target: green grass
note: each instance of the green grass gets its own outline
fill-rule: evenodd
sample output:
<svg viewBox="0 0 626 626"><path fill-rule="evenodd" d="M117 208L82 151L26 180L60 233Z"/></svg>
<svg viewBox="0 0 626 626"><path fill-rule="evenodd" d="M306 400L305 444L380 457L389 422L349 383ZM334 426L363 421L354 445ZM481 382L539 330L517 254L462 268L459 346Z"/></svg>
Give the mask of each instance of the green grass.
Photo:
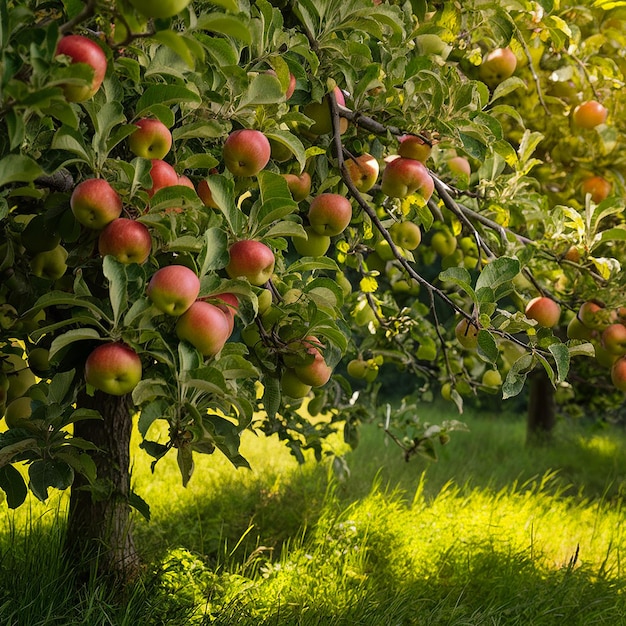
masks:
<svg viewBox="0 0 626 626"><path fill-rule="evenodd" d="M563 423L553 448L524 449L524 423L518 419L485 413L467 417L470 433L455 433L435 464L418 458L406 464L398 447L374 425L363 430L361 445L345 457L350 473L339 481L328 464L297 465L278 441L246 437L243 446L254 470L236 470L218 456L201 458L188 488L182 489L173 459L163 459L152 476L146 457L136 456L134 487L152 506L153 521L136 520L136 537L147 567L145 575L120 601L99 581L91 581L77 592L73 572L60 557L65 498L58 499L47 512L37 503L12 515L7 513L0 537L0 625L127 625L346 625L557 625L626 624L624 555L626 550L622 497L626 483L626 436L618 430L583 431ZM442 419L440 408L425 408L419 417L432 422ZM338 440L332 443L339 453L346 450Z"/></svg>

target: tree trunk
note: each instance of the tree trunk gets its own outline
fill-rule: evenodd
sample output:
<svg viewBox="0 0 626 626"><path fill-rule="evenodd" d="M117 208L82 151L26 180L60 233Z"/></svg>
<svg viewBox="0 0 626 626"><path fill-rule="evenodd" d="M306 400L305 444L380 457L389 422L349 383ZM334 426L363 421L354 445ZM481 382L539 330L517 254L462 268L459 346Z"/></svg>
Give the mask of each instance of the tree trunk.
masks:
<svg viewBox="0 0 626 626"><path fill-rule="evenodd" d="M529 401L528 403L526 445L546 445L551 443L556 422L556 412L555 391L547 374L543 368L539 368L530 375Z"/></svg>
<svg viewBox="0 0 626 626"><path fill-rule="evenodd" d="M132 404L129 395L118 397L97 392L93 397L83 396L80 400L81 406L98 410L104 419L79 421L75 425L74 434L95 444L99 450L91 455L97 467L98 489L96 493L84 488L88 482L78 474L71 490L66 543L66 551L73 565L84 568L85 573L93 572L120 581L129 581L137 574L139 563L132 532L129 501L130 489L130 441L132 429Z"/></svg>

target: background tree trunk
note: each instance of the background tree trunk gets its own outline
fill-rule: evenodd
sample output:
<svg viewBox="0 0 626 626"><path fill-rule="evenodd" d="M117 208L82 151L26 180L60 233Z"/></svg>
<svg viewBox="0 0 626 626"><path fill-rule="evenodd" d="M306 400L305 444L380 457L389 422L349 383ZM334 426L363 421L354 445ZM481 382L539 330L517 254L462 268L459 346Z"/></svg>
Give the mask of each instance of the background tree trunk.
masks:
<svg viewBox="0 0 626 626"><path fill-rule="evenodd" d="M538 368L529 377L529 396L527 418L526 445L546 445L551 443L556 419L556 412L555 391L547 374L543 368Z"/></svg>
<svg viewBox="0 0 626 626"><path fill-rule="evenodd" d="M71 490L66 545L68 555L74 565L78 565L88 571L96 570L98 574L126 581L132 579L138 571L139 563L132 532L129 501L130 489L130 441L132 429L132 403L129 395L118 397L97 392L92 398L85 394L80 400L81 406L98 410L104 419L79 421L75 425L75 436L84 438L98 446L99 451L91 454L97 468L98 490L95 494L84 488L88 482L78 475Z"/></svg>

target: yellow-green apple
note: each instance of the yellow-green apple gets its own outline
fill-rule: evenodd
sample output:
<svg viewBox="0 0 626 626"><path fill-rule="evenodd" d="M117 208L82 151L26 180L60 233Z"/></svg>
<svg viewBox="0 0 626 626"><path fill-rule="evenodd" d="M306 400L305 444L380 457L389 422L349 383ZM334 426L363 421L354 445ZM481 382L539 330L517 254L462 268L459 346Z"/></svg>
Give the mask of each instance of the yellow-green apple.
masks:
<svg viewBox="0 0 626 626"><path fill-rule="evenodd" d="M373 187L377 180L379 173L379 165L377 160L369 153L365 153L357 157L345 159L345 163L348 174L354 185L359 192L365 193Z"/></svg>
<svg viewBox="0 0 626 626"><path fill-rule="evenodd" d="M211 190L210 189L207 180L203 179L197 183L197 193L204 205L210 208L218 209L219 208L213 199Z"/></svg>
<svg viewBox="0 0 626 626"><path fill-rule="evenodd" d="M44 214L40 214L34 216L25 227L20 236L21 243L29 253L34 254L51 250L61 243L61 237Z"/></svg>
<svg viewBox="0 0 626 626"><path fill-rule="evenodd" d="M541 327L551 328L557 324L560 318L561 312L560 306L552 299L544 296L540 296L532 299L528 302L525 308L525 313L526 317L537 321Z"/></svg>
<svg viewBox="0 0 626 626"><path fill-rule="evenodd" d="M16 323L18 319L18 313L15 307L7 302L0 304L0 329L8 330L12 328Z"/></svg>
<svg viewBox="0 0 626 626"><path fill-rule="evenodd" d="M396 258L396 256L388 241L383 239L375 243L374 248L375 252L381 260L385 262L392 260ZM401 247L397 247L398 252L402 257L406 256L404 251ZM369 269L373 269L371 266ZM370 265L368 262L368 266Z"/></svg>
<svg viewBox="0 0 626 626"><path fill-rule="evenodd" d="M626 357L621 357L613 363L611 370L611 379L613 384L618 390L622 391L626 391Z"/></svg>
<svg viewBox="0 0 626 626"><path fill-rule="evenodd" d="M433 33L424 33L415 37L415 41L419 55L440 55L445 61L452 50L451 46L445 42L437 35Z"/></svg>
<svg viewBox="0 0 626 626"><path fill-rule="evenodd" d="M30 264L31 272L36 276L50 280L57 280L63 276L68 268L66 262L68 255L67 250L60 245L50 251L40 252L31 259Z"/></svg>
<svg viewBox="0 0 626 626"><path fill-rule="evenodd" d="M362 359L352 359L347 365L347 372L352 378L359 379L364 379L368 371L368 365L366 361Z"/></svg>
<svg viewBox="0 0 626 626"><path fill-rule="evenodd" d="M174 186L179 184L179 176L171 165L161 159L152 159L150 174L152 182L152 187L148 190L148 196L151 197L159 190L167 187Z"/></svg>
<svg viewBox="0 0 626 626"><path fill-rule="evenodd" d="M72 212L79 223L88 228L99 230L121 215L122 209L122 202L121 198L108 181L98 178L92 178L79 183L74 189L70 199L70 205Z"/></svg>
<svg viewBox="0 0 626 626"><path fill-rule="evenodd" d="M178 318L175 329L179 339L189 342L204 356L213 356L221 350L232 333L232 318L219 307L203 300L196 300L185 313Z"/></svg>
<svg viewBox="0 0 626 626"><path fill-rule="evenodd" d="M312 183L310 174L308 172L304 172L299 175L289 173L281 175L285 178L285 180L295 202L299 202L307 198L310 192Z"/></svg>
<svg viewBox="0 0 626 626"><path fill-rule="evenodd" d="M280 142L270 138L269 140L271 149L271 158L275 161L281 163L288 161L293 158L293 153L291 149L284 144Z"/></svg>
<svg viewBox="0 0 626 626"><path fill-rule="evenodd" d="M28 420L32 413L31 398L28 396L23 396L12 401L7 405L4 416L6 424L8 428L19 428L24 420Z"/></svg>
<svg viewBox="0 0 626 626"><path fill-rule="evenodd" d="M314 135L320 135L332 132L332 122L329 103L326 95L321 102L311 102L304 107L303 111L306 116L315 121L307 130ZM336 100L339 105L345 106L345 98L340 88L336 86L333 91ZM344 118L340 118L339 122L340 126L340 133L343 134L347 130L348 124L348 120Z"/></svg>
<svg viewBox="0 0 626 626"><path fill-rule="evenodd" d="M465 157L459 156L455 156L447 160L447 165L451 173L458 176L465 176L469 177L471 174L471 166L469 162Z"/></svg>
<svg viewBox="0 0 626 626"><path fill-rule="evenodd" d="M578 105L574 110L572 114L572 122L578 127L585 129L592 129L606 121L608 114L608 110L601 104L594 100L589 100Z"/></svg>
<svg viewBox="0 0 626 626"><path fill-rule="evenodd" d="M484 57L479 69L479 76L481 80L491 87L495 87L503 81L514 74L517 64L517 58L513 51L509 48L498 48L491 51Z"/></svg>
<svg viewBox="0 0 626 626"><path fill-rule="evenodd" d="M140 357L132 348L120 342L112 342L97 346L88 356L85 363L85 379L88 384L101 391L114 396L121 396L131 392L141 380L142 374L142 366Z"/></svg>
<svg viewBox="0 0 626 626"><path fill-rule="evenodd" d="M200 282L196 274L186 266L180 265L169 265L161 268L154 273L149 282L146 292L148 297L156 308L167 315L179 316L189 309L198 296L200 288Z"/></svg>
<svg viewBox="0 0 626 626"><path fill-rule="evenodd" d="M467 349L475 349L478 344L478 337L479 329L476 323L470 321L470 320L464 318L459 321L455 327L455 335L460 344Z"/></svg>
<svg viewBox="0 0 626 626"><path fill-rule="evenodd" d="M606 327L603 331L601 337L602 345L606 351L612 354L621 356L626 354L626 326L620 323L614 323Z"/></svg>
<svg viewBox="0 0 626 626"><path fill-rule="evenodd" d="M597 330L606 324L605 323L603 312L604 307L593 301L587 301L582 304L577 313L577 317L582 324L588 328L593 330Z"/></svg>
<svg viewBox="0 0 626 626"><path fill-rule="evenodd" d="M310 205L308 215L309 221L314 231L321 235L326 235L331 237L339 234L345 230L352 218L352 206L349 200L341 195L333 193L323 193L313 199Z"/></svg>
<svg viewBox="0 0 626 626"><path fill-rule="evenodd" d="M591 339L594 335L595 331L586 327L577 317L573 317L568 324L567 329L567 335L568 339L587 340Z"/></svg>
<svg viewBox="0 0 626 626"><path fill-rule="evenodd" d="M102 48L96 43L83 35L66 35L59 40L55 54L68 56L72 63L83 63L89 65L93 70L93 76L89 84L64 84L63 89L66 99L71 102L82 102L92 97L99 89L104 79L107 68L107 60Z"/></svg>
<svg viewBox="0 0 626 626"><path fill-rule="evenodd" d="M179 13L189 4L191 0L130 0L130 3L141 13L147 17L154 18L164 18L171 17Z"/></svg>
<svg viewBox="0 0 626 626"><path fill-rule="evenodd" d="M419 226L413 222L409 221L395 222L389 229L389 233L394 243L404 249L409 250L413 250L417 248L421 241L421 231Z"/></svg>
<svg viewBox="0 0 626 626"><path fill-rule="evenodd" d="M100 233L98 241L98 249L101 256L112 255L120 262L126 264L134 263L143 264L150 255L152 242L149 230L144 224L135 220L121 217L109 223Z"/></svg>
<svg viewBox="0 0 626 626"><path fill-rule="evenodd" d="M300 380L294 370L290 368L285 368L281 376L280 387L283 394L294 399L298 399L306 397L312 389L311 385L309 385Z"/></svg>
<svg viewBox="0 0 626 626"><path fill-rule="evenodd" d="M398 155L402 157L413 159L425 163L430 156L432 151L432 146L419 136L409 134L400 136L399 139Z"/></svg>
<svg viewBox="0 0 626 626"><path fill-rule="evenodd" d="M502 376L498 369L489 369L484 372L481 380L482 384L488 387L497 387L501 386L502 382Z"/></svg>
<svg viewBox="0 0 626 626"><path fill-rule="evenodd" d="M309 362L297 365L293 368L296 375L302 382L313 387L319 387L327 383L332 374L332 368L325 362L323 354L319 349L322 345L320 341L314 336L307 336L302 342L308 357Z"/></svg>
<svg viewBox="0 0 626 626"><path fill-rule="evenodd" d="M34 374L27 365L23 358L15 354L8 354L4 360L3 365L8 381L8 386L6 392L6 403L10 402L16 398L23 396L31 386L36 383L36 378Z"/></svg>
<svg viewBox="0 0 626 626"><path fill-rule="evenodd" d="M257 309L258 315L262 315L266 313L271 307L273 300L272 292L268 289L263 288L257 295Z"/></svg>
<svg viewBox="0 0 626 626"><path fill-rule="evenodd" d="M454 253L457 247L457 239L452 233L446 230L447 231L438 231L433 234L430 241L430 245L434 251L442 257L447 257Z"/></svg>
<svg viewBox="0 0 626 626"><path fill-rule="evenodd" d="M28 363L31 370L37 376L45 375L50 370L49 350L43 347L36 347L29 350L28 355Z"/></svg>
<svg viewBox="0 0 626 626"><path fill-rule="evenodd" d="M383 172L381 180L381 189L386 195L396 198L403 198L413 194L419 194L426 203L429 200L434 190L434 184L433 180L424 164L420 161L413 159L403 157L399 157L387 163Z"/></svg>
<svg viewBox="0 0 626 626"><path fill-rule="evenodd" d="M246 278L252 285L260 286L266 283L271 277L273 273L275 264L275 257L273 251L265 244L256 240L240 240L231 245L229 252L230 258L225 270L230 278Z"/></svg>
<svg viewBox="0 0 626 626"><path fill-rule="evenodd" d="M315 231L311 226L305 226L306 238L302 237L293 237L292 240L296 251L302 256L324 256L329 249L331 241L330 236L326 235L321 235Z"/></svg>
<svg viewBox="0 0 626 626"><path fill-rule="evenodd" d="M602 176L592 176L583 180L581 187L584 195L590 194L593 202L598 203L606 199L610 195L612 187L611 183Z"/></svg>
<svg viewBox="0 0 626 626"><path fill-rule="evenodd" d="M250 129L241 129L230 133L223 146L223 158L227 169L236 176L250 177L259 173L269 162L271 154L271 147L268 139L261 131Z"/></svg>
<svg viewBox="0 0 626 626"><path fill-rule="evenodd" d="M135 156L151 159L162 159L170 151L172 144L172 134L165 124L159 120L154 118L142 118L134 123L137 128L129 137L129 148Z"/></svg>
<svg viewBox="0 0 626 626"><path fill-rule="evenodd" d="M613 354L609 352L598 342L593 342L595 353L595 358L597 363L601 366L606 368L610 368L620 357L619 355Z"/></svg>

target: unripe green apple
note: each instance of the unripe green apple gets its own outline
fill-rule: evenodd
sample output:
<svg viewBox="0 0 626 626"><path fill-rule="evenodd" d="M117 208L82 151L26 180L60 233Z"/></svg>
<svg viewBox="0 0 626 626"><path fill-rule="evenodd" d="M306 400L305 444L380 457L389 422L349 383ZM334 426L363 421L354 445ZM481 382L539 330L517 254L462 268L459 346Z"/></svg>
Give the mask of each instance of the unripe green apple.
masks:
<svg viewBox="0 0 626 626"><path fill-rule="evenodd" d="M395 259L396 257L392 249L390 244L385 240L379 240L374 246L375 252L382 261L386 262ZM397 246L395 247L403 258L405 255L403 249Z"/></svg>
<svg viewBox="0 0 626 626"><path fill-rule="evenodd" d="M236 176L251 177L259 173L269 162L271 155L271 147L268 139L261 131L249 129L240 129L231 133L226 140L223 149L223 157L227 169Z"/></svg>
<svg viewBox="0 0 626 626"><path fill-rule="evenodd" d="M23 396L17 398L9 403L6 408L4 416L6 424L8 428L19 428L22 424L22 422L29 419L32 413L31 398L27 396Z"/></svg>
<svg viewBox="0 0 626 626"><path fill-rule="evenodd" d="M357 190L362 193L365 193L373 187L377 180L379 172L379 163L371 154L365 153L357 157L345 159L345 165L349 176Z"/></svg>
<svg viewBox="0 0 626 626"><path fill-rule="evenodd" d="M144 224L135 220L120 217L112 221L101 231L98 241L98 249L101 256L112 255L120 262L124 264L136 263L143 264L148 258L151 252L152 244L150 232Z"/></svg>
<svg viewBox="0 0 626 626"><path fill-rule="evenodd" d="M325 255L329 248L331 243L331 238L327 235L318 234L311 226L306 226L305 230L308 238L298 237L293 237L292 240L296 251L302 256L321 256Z"/></svg>
<svg viewBox="0 0 626 626"><path fill-rule="evenodd" d="M463 318L457 324L455 328L455 334L458 341L464 348L472 350L477 348L478 344L478 338L479 328L473 323L470 320Z"/></svg>
<svg viewBox="0 0 626 626"><path fill-rule="evenodd" d="M62 246L58 246L50 251L41 252L31 259L30 265L32 273L36 276L54 281L62 277L65 273L67 269L66 261L69 253Z"/></svg>
<svg viewBox="0 0 626 626"><path fill-rule="evenodd" d="M330 237L340 234L346 229L352 218L352 206L349 200L343 196L333 193L323 193L313 199L310 205L308 215L309 221L313 230L320 235L326 235Z"/></svg>
<svg viewBox="0 0 626 626"><path fill-rule="evenodd" d="M137 128L129 137L129 147L132 153L139 157L150 159L163 159L171 149L172 143L172 135L169 129L160 120L153 118L143 118L134 123Z"/></svg>
<svg viewBox="0 0 626 626"><path fill-rule="evenodd" d="M586 327L577 317L573 317L568 324L567 329L567 335L568 339L585 340L591 339L594 335L594 331Z"/></svg>
<svg viewBox="0 0 626 626"><path fill-rule="evenodd" d="M574 110L572 114L572 118L574 125L584 129L592 129L606 121L608 114L608 110L601 104L593 99L579 104Z"/></svg>
<svg viewBox="0 0 626 626"><path fill-rule="evenodd" d="M42 347L35 347L28 352L28 363L31 371L38 376L43 376L50 370L49 354L49 350Z"/></svg>
<svg viewBox="0 0 626 626"><path fill-rule="evenodd" d="M540 296L532 299L528 302L525 308L525 313L526 317L537 321L539 325L547 328L551 328L557 324L560 318L561 312L560 306L553 300L547 297Z"/></svg>
<svg viewBox="0 0 626 626"><path fill-rule="evenodd" d="M517 58L514 53L510 48L497 48L488 53L484 58L479 69L479 75L482 81L492 88L495 87L506 79L514 74L517 64Z"/></svg>
<svg viewBox="0 0 626 626"><path fill-rule="evenodd" d="M267 245L259 241L253 240L241 240L234 243L229 249L230 260L225 269L230 278L246 278L252 285L259 286L264 285L271 277L274 271L275 261L274 253Z"/></svg>
<svg viewBox="0 0 626 626"><path fill-rule="evenodd" d="M421 231L418 225L409 221L408 221L394 223L389 229L389 233L395 244L406 250L413 250L417 248L421 242Z"/></svg>
<svg viewBox="0 0 626 626"><path fill-rule="evenodd" d="M178 14L189 4L191 0L130 0L130 3L140 12L147 17L154 18L167 18Z"/></svg>
<svg viewBox="0 0 626 626"><path fill-rule="evenodd" d="M437 35L433 33L425 33L415 37L415 41L419 54L428 56L433 55L439 55L443 60L447 59L452 49L452 47L446 43Z"/></svg>
<svg viewBox="0 0 626 626"><path fill-rule="evenodd" d="M482 379L482 384L488 387L500 387L502 384L502 378L501 374L498 370L494 369L489 369L484 372Z"/></svg>
<svg viewBox="0 0 626 626"><path fill-rule="evenodd" d="M464 176L469 177L471 174L471 166L469 162L465 157L459 156L455 156L447 160L447 165L451 173L457 176Z"/></svg>
<svg viewBox="0 0 626 626"><path fill-rule="evenodd" d="M417 160L403 157L399 157L387 162L381 180L381 190L390 197L399 198L403 198L415 194L421 196L424 203L429 200L434 190L434 184L433 180L424 164Z"/></svg>
<svg viewBox="0 0 626 626"><path fill-rule="evenodd" d="M86 179L76 186L70 198L71 209L77 221L85 227L99 230L121 215L122 209L122 201L119 195L105 179Z"/></svg>
<svg viewBox="0 0 626 626"><path fill-rule="evenodd" d="M147 295L155 307L167 315L179 316L189 309L198 296L200 288L200 282L196 274L186 266L178 265L170 265L157 270L150 280L146 290Z"/></svg>
<svg viewBox="0 0 626 626"><path fill-rule="evenodd" d="M307 198L310 193L312 183L310 174L306 171L299 175L293 174L284 174L282 175L285 179L294 201L299 202Z"/></svg>
<svg viewBox="0 0 626 626"><path fill-rule="evenodd" d="M417 160L425 164L432 151L432 146L430 145L420 137L415 135L404 135L399 138L400 143L398 149L398 156Z"/></svg>
<svg viewBox="0 0 626 626"><path fill-rule="evenodd" d="M601 366L607 368L611 368L615 362L623 357L611 353L606 350L600 343L594 342L595 356L596 362Z"/></svg>
<svg viewBox="0 0 626 626"><path fill-rule="evenodd" d="M229 318L221 308L199 299L191 305L187 311L180 316L176 324L176 333L179 339L187 341L191 344L204 356L213 356L222 350L232 331L232 326Z"/></svg>
<svg viewBox="0 0 626 626"><path fill-rule="evenodd" d="M142 374L142 366L140 358L134 350L124 344L116 342L99 345L89 355L85 363L85 379L87 383L99 390L111 395L120 396L131 392L141 380Z"/></svg>
<svg viewBox="0 0 626 626"><path fill-rule="evenodd" d="M87 84L64 84L63 89L66 99L70 102L82 102L91 98L99 89L104 79L107 68L107 61L106 56L98 44L83 35L66 35L59 40L56 50L56 54L70 57L72 63L85 63L93 69L93 76L91 82Z"/></svg>
<svg viewBox="0 0 626 626"><path fill-rule="evenodd" d="M281 375L280 386L283 394L294 399L300 399L306 397L312 389L311 385L302 382L293 369L289 368L286 368Z"/></svg>
<svg viewBox="0 0 626 626"><path fill-rule="evenodd" d="M22 245L29 253L34 254L51 250L60 244L61 240L60 236L43 214L40 214L33 217L28 223L22 232L20 237Z"/></svg>
<svg viewBox="0 0 626 626"><path fill-rule="evenodd" d="M359 379L365 379L368 370L368 366L365 360L359 359L352 359L347 365L347 372L352 378Z"/></svg>
<svg viewBox="0 0 626 626"><path fill-rule="evenodd" d="M330 111L330 106L328 100L328 95L320 103L314 102L308 104L304 107L303 111L306 116L315 121L307 130L314 135L320 135L332 132L332 123ZM345 106L345 99L343 93L339 87L335 87L333 91L337 102L340 106ZM339 122L340 126L340 133L343 134L347 130L348 124L348 120L344 118L340 118Z"/></svg>
<svg viewBox="0 0 626 626"><path fill-rule="evenodd" d="M446 257L454 253L457 247L457 240L455 236L448 231L436 231L433 235L430 241L430 245L437 254L442 257Z"/></svg>
<svg viewBox="0 0 626 626"><path fill-rule="evenodd" d="M4 304L0 304L0 329L8 330L15 326L18 318L18 313L16 309L12 305L7 303L2 303Z"/></svg>
<svg viewBox="0 0 626 626"><path fill-rule="evenodd" d="M273 300L272 292L268 289L261 289L259 294L257 295L258 309L258 315L262 315L268 311L272 304Z"/></svg>

